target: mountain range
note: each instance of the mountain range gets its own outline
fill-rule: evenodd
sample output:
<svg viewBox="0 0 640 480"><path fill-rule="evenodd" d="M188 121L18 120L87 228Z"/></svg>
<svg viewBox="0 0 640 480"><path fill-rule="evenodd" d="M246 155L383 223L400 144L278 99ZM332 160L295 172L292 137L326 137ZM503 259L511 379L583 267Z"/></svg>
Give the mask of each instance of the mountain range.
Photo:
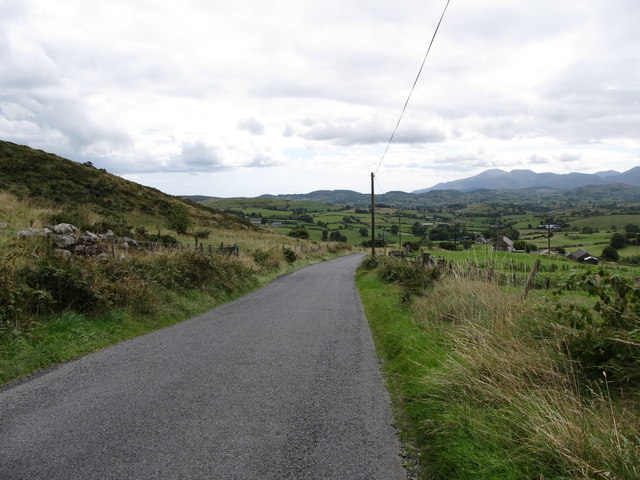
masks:
<svg viewBox="0 0 640 480"><path fill-rule="evenodd" d="M414 191L411 193L418 194L436 190L452 190L468 192L480 189L491 189L495 190L510 189L538 189L567 190L590 185L608 185L621 183L640 187L640 165L621 173L613 170L603 171L592 174L577 173L557 174L548 172L544 173L536 173L530 170L522 169L513 170L509 172L499 169L491 169L474 176L454 181L439 183L429 188Z"/></svg>

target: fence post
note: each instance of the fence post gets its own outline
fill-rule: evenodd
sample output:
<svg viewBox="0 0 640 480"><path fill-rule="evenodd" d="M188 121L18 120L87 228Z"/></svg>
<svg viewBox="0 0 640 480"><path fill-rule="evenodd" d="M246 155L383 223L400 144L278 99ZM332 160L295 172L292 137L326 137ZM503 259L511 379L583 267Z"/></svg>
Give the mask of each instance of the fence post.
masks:
<svg viewBox="0 0 640 480"><path fill-rule="evenodd" d="M523 302L527 297L528 291L533 283L541 262L539 259L537 259L531 271L525 284L523 292L521 298Z"/></svg>

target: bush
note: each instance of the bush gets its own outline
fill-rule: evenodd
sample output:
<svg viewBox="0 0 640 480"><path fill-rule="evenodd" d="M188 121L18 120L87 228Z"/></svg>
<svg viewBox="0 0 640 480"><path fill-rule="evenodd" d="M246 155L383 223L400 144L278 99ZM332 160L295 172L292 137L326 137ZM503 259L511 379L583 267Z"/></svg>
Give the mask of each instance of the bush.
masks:
<svg viewBox="0 0 640 480"><path fill-rule="evenodd" d="M277 270L280 266L281 258L277 252L272 252L258 249L252 253L252 257L255 262L261 267L266 270Z"/></svg>
<svg viewBox="0 0 640 480"><path fill-rule="evenodd" d="M291 230L288 234L288 236L295 238L304 239L309 239L309 232L306 228L302 227Z"/></svg>
<svg viewBox="0 0 640 480"><path fill-rule="evenodd" d="M620 257L618 251L613 246L609 245L608 245L603 248L603 250L601 256L602 260L615 261L613 262L618 261Z"/></svg>
<svg viewBox="0 0 640 480"><path fill-rule="evenodd" d="M362 268L366 269L367 270L372 270L376 269L379 265L379 262L378 257L375 257L371 255L368 255L362 262L361 264Z"/></svg>
<svg viewBox="0 0 640 480"><path fill-rule="evenodd" d="M432 286L442 276L442 270L437 267L425 268L424 266L407 262L403 260L389 257L380 260L379 267L379 276L386 281L400 284L403 291L402 297L404 301L408 301L411 297L419 295Z"/></svg>
<svg viewBox="0 0 640 480"><path fill-rule="evenodd" d="M555 308L559 318L568 323L573 330L566 341L569 354L581 363L582 367L595 378L601 378L603 371L607 373L607 378L619 384L640 384L640 288L634 285L632 280L600 271L598 275L587 273L575 274L564 284L565 289L583 290L596 299L594 307L574 302L568 303L556 299Z"/></svg>
<svg viewBox="0 0 640 480"><path fill-rule="evenodd" d="M283 250L283 254L286 261L291 264L294 263L297 259L297 254L292 250L288 248L284 248Z"/></svg>
<svg viewBox="0 0 640 480"><path fill-rule="evenodd" d="M339 242L347 242L347 237L344 235L338 230L337 230L330 233L329 238L330 241Z"/></svg>
<svg viewBox="0 0 640 480"><path fill-rule="evenodd" d="M619 249L624 247L626 242L625 237L623 234L619 233L614 233L611 238L610 242L610 246L614 248L615 249Z"/></svg>
<svg viewBox="0 0 640 480"><path fill-rule="evenodd" d="M47 316L68 311L72 311L92 315L111 309L129 308L138 312L150 312L174 291L200 290L225 295L244 290L254 282L253 272L239 261L189 250L168 253L158 256L99 259L84 257L62 258L44 251L36 258L19 258L12 263L4 262L0 265L0 302L4 308L0 309L0 327L20 329L29 325L36 316Z"/></svg>
<svg viewBox="0 0 640 480"><path fill-rule="evenodd" d="M453 242L445 241L443 241L439 243L440 248L445 250L454 251L456 250L457 245Z"/></svg>

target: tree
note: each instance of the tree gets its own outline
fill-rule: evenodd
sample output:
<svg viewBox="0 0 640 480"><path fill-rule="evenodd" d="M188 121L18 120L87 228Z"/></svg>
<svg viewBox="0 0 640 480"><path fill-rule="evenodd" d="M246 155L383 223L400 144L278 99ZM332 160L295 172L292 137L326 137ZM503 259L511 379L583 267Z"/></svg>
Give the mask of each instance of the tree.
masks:
<svg viewBox="0 0 640 480"><path fill-rule="evenodd" d="M619 249L624 247L626 242L625 239L624 235L620 233L614 233L611 238L610 242L610 246L614 248L615 249Z"/></svg>
<svg viewBox="0 0 640 480"><path fill-rule="evenodd" d="M369 233L368 229L364 227L360 227L362 228L359 228L359 234L363 237L368 237Z"/></svg>
<svg viewBox="0 0 640 480"><path fill-rule="evenodd" d="M328 230L323 230L322 233L322 241L327 241L328 239L329 234Z"/></svg>
<svg viewBox="0 0 640 480"><path fill-rule="evenodd" d="M396 224L392 225L391 226L390 231L392 235L397 235L399 231L399 229L398 225L394 225Z"/></svg>
<svg viewBox="0 0 640 480"><path fill-rule="evenodd" d="M609 245L605 247L604 246L601 257L602 259L612 261L618 261L620 257L618 252L613 246Z"/></svg>
<svg viewBox="0 0 640 480"><path fill-rule="evenodd" d="M309 232L306 228L302 227L291 230L288 234L288 236L295 238L304 239L309 239Z"/></svg>
<svg viewBox="0 0 640 480"><path fill-rule="evenodd" d="M347 242L347 237L340 232L340 231L337 230L332 232L329 236L329 240L337 242Z"/></svg>
<svg viewBox="0 0 640 480"><path fill-rule="evenodd" d="M165 215L167 223L167 227L180 235L186 235L191 224L189 214L186 206L179 204L173 204L168 210Z"/></svg>
<svg viewBox="0 0 640 480"><path fill-rule="evenodd" d="M523 240L518 240L514 242L514 249L516 250L527 251L527 242Z"/></svg>

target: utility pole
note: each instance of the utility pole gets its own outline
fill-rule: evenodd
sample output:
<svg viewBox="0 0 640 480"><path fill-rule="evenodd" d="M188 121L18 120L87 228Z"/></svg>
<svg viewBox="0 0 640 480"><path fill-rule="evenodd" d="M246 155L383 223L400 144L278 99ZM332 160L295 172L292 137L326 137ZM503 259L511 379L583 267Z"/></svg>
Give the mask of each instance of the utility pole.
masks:
<svg viewBox="0 0 640 480"><path fill-rule="evenodd" d="M371 176L371 239L372 243L371 248L372 248L371 253L372 257L375 257L375 211L374 188L374 174L372 171Z"/></svg>

